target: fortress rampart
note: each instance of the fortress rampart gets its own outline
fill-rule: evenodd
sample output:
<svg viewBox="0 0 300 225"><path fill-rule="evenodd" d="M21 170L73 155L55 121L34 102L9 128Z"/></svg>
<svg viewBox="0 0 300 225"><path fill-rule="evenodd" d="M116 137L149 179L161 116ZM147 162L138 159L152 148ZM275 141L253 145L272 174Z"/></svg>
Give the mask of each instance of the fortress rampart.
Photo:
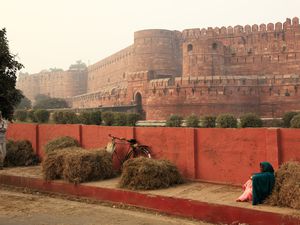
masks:
<svg viewBox="0 0 300 225"><path fill-rule="evenodd" d="M64 87L58 85L57 89L53 88L59 82L59 78L52 77L53 82L47 86L41 80L30 83L21 82L23 88L28 88L34 83L38 83L39 89L52 94L57 93L62 96L68 96L73 108L108 107L132 105L137 105L144 110L147 119L165 119L171 114L180 114L184 116L194 113L200 115L227 113L233 113L237 115L247 112L255 112L265 117L280 117L285 111L300 110L299 91L300 79L300 31L299 18L287 19L284 23L253 25L200 29L188 29L181 32L156 29L138 31L134 33L134 41L132 45L88 67L86 78L86 91L78 91L78 86L69 90ZM64 80L66 86L74 84L71 76ZM48 76L40 74L43 80Z"/></svg>

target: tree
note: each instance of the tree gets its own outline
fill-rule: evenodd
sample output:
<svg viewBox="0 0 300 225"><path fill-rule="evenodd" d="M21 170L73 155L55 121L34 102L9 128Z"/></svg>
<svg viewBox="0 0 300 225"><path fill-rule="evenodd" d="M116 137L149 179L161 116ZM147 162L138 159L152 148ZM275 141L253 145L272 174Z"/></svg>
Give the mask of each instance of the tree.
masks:
<svg viewBox="0 0 300 225"><path fill-rule="evenodd" d="M11 54L9 50L8 41L6 37L6 30L2 29L0 32L0 109L4 118L11 120L13 116L14 108L18 105L21 100L23 96L20 90L16 89L16 74L23 66L22 64L15 60L16 55Z"/></svg>
<svg viewBox="0 0 300 225"><path fill-rule="evenodd" d="M68 108L68 106L67 102L63 99L57 98L52 98L48 97L45 99L41 99L37 100L33 108L36 109L51 109L64 108Z"/></svg>
<svg viewBox="0 0 300 225"><path fill-rule="evenodd" d="M16 109L30 109L32 106L32 104L30 100L25 96L21 99L21 102L17 105Z"/></svg>

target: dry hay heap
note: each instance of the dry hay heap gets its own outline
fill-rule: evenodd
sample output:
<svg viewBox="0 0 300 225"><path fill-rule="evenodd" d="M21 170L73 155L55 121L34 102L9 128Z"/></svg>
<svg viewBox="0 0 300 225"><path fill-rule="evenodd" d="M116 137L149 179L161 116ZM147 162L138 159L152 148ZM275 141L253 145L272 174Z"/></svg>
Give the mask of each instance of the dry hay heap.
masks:
<svg viewBox="0 0 300 225"><path fill-rule="evenodd" d="M88 181L99 180L109 178L114 175L113 171L111 154L105 151L97 150L87 150L77 147L71 147L69 148L61 149L58 151L54 151L48 154L42 164L42 171L44 179L49 180L59 179L62 178L67 181L74 183L79 183Z"/></svg>
<svg viewBox="0 0 300 225"><path fill-rule="evenodd" d="M300 209L300 162L289 162L282 164L278 170L275 175L275 185L271 195L267 200L266 203L273 205L285 207L289 207L297 209Z"/></svg>
<svg viewBox="0 0 300 225"><path fill-rule="evenodd" d="M37 155L35 154L32 146L30 141L26 140L22 140L18 141L9 140L7 143L7 153L5 158L4 165L8 167L19 166L26 166L35 165L39 163L39 159Z"/></svg>
<svg viewBox="0 0 300 225"><path fill-rule="evenodd" d="M120 183L119 182L120 187L124 188L142 190L148 190L153 189L166 188L173 185L183 183L183 180L177 168L174 164L169 161L165 160L158 160L141 157L138 158L130 159L123 164L123 166Z"/></svg>
<svg viewBox="0 0 300 225"><path fill-rule="evenodd" d="M48 142L45 146L45 153L48 154L54 151L55 150L60 149L64 149L70 147L78 147L80 146L79 142L75 139L71 137L67 136L63 136L52 140Z"/></svg>
<svg viewBox="0 0 300 225"><path fill-rule="evenodd" d="M81 150L83 151L73 152L65 156L63 168L63 178L68 181L75 184L83 182L106 179L114 176L113 169L112 158L111 154L103 150L91 150L93 151Z"/></svg>
<svg viewBox="0 0 300 225"><path fill-rule="evenodd" d="M79 147L70 147L63 149L59 149L59 151L53 151L46 155L46 156L42 163L42 170L43 178L46 180L53 180L62 178L63 176L64 158L65 160L66 155L70 154L73 152L83 151L83 149Z"/></svg>

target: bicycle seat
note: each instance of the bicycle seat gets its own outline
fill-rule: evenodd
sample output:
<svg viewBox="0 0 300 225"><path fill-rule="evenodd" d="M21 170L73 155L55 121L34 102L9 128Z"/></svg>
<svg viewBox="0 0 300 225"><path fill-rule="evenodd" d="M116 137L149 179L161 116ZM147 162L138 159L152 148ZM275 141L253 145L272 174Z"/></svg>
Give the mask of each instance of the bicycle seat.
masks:
<svg viewBox="0 0 300 225"><path fill-rule="evenodd" d="M136 139L128 139L127 141L131 144L136 144L137 143Z"/></svg>

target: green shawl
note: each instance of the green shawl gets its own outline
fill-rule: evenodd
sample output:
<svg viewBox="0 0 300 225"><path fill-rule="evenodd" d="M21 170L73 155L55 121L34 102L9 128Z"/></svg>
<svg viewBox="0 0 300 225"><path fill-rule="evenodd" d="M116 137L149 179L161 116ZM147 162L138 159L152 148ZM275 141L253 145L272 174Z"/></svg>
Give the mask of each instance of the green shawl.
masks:
<svg viewBox="0 0 300 225"><path fill-rule="evenodd" d="M271 193L274 186L275 182L274 170L271 164L267 162L261 162L260 164L262 169L261 173L259 173L255 174L252 178L253 194L252 204L255 205L263 203L263 202Z"/></svg>

